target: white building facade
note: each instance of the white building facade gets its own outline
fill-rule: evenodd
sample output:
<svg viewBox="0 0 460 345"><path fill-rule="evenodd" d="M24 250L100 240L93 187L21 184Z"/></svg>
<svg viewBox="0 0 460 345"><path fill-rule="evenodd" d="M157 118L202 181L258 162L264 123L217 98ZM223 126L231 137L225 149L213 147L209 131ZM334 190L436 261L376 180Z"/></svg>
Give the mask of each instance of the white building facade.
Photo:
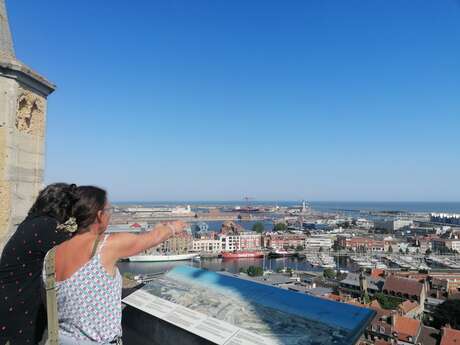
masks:
<svg viewBox="0 0 460 345"><path fill-rule="evenodd" d="M240 235L221 235L220 238L221 245L222 251L239 251L241 248L241 241L240 243L241 238Z"/></svg>
<svg viewBox="0 0 460 345"><path fill-rule="evenodd" d="M327 236L318 235L314 235L305 239L305 248L318 248L330 249L333 245L333 241L331 237Z"/></svg>
<svg viewBox="0 0 460 345"><path fill-rule="evenodd" d="M192 245L192 250L195 252L210 253L214 253L219 254L222 250L222 241L218 239L194 239Z"/></svg>

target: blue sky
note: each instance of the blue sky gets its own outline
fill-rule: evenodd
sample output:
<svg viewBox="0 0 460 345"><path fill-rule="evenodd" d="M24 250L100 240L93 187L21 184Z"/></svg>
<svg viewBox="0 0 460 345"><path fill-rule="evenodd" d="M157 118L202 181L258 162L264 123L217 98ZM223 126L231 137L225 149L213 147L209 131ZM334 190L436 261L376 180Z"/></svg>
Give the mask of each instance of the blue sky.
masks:
<svg viewBox="0 0 460 345"><path fill-rule="evenodd" d="M77 1L47 0L36 6L25 0L8 0L9 14L18 57L57 84L58 90L49 97L46 182L61 181L100 185L108 189L113 200L239 200L245 195L267 200L271 199L424 201L460 199L460 3L453 0L350 0L300 1L238 0L227 1L149 0L124 1L82 0Z"/></svg>

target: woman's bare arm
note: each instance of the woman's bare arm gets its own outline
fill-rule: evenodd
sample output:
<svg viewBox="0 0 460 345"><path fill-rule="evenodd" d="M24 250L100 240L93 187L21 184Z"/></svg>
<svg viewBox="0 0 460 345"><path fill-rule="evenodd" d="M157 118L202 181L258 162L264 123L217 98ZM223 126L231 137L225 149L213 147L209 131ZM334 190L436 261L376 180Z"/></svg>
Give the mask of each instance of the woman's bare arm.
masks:
<svg viewBox="0 0 460 345"><path fill-rule="evenodd" d="M136 255L148 249L156 246L173 236L173 231L177 235L185 230L186 224L180 221L176 221L168 224L158 224L151 230L145 233L140 234L120 233L112 234L108 243L108 248L109 254L116 262L118 259Z"/></svg>

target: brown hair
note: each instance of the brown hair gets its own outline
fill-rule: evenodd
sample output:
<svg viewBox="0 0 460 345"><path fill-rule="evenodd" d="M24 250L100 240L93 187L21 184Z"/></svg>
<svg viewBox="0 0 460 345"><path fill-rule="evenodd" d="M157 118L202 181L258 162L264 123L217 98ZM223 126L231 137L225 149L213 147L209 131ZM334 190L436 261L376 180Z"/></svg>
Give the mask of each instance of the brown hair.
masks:
<svg viewBox="0 0 460 345"><path fill-rule="evenodd" d="M107 201L107 192L99 187L91 186L81 186L76 188L76 194L78 199L73 208L73 218L74 216L78 225L77 233L83 233L87 231L89 226L95 222L98 212L103 210L105 205Z"/></svg>

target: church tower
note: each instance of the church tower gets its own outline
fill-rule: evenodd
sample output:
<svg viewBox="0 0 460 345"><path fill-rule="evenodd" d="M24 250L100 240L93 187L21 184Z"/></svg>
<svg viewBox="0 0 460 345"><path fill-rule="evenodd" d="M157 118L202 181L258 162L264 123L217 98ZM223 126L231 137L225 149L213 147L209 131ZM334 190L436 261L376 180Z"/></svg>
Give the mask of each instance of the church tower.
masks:
<svg viewBox="0 0 460 345"><path fill-rule="evenodd" d="M55 90L55 86L16 58L6 10L5 0L0 0L0 248L3 247L4 242L11 231L23 220L37 195L43 185L45 129L46 117L47 96Z"/></svg>

